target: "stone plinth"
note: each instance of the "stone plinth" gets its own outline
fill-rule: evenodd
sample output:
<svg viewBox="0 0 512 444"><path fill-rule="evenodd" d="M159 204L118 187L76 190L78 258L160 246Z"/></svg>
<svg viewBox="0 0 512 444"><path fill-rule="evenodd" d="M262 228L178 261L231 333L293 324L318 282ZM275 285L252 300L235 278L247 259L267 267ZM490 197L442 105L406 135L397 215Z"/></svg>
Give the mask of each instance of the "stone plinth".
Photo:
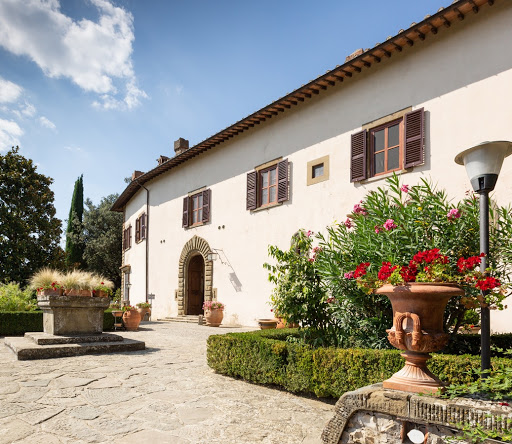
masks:
<svg viewBox="0 0 512 444"><path fill-rule="evenodd" d="M37 296L38 306L43 310L43 324L44 332L48 334L55 335L92 334L102 333L104 311L109 305L109 299L105 298L78 296Z"/></svg>
<svg viewBox="0 0 512 444"><path fill-rule="evenodd" d="M321 440L325 444L358 443L362 444L371 443L392 443L411 442L406 437L408 432L414 429L423 432L428 443L437 444L452 442L450 438L461 436L461 426L478 426L498 433L509 427L506 422L512 419L512 407L503 406L495 402L463 398L447 399L418 395L411 392L383 389L382 384L378 384L345 393L336 404L334 416L323 431ZM485 443L497 442L489 439Z"/></svg>
<svg viewBox="0 0 512 444"><path fill-rule="evenodd" d="M145 343L142 341L127 339L119 335L102 333L93 335L52 335L40 332L26 333L24 337L6 337L4 341L5 345L14 352L19 360L28 360L45 359L75 356L89 354L98 354L136 351L145 349Z"/></svg>

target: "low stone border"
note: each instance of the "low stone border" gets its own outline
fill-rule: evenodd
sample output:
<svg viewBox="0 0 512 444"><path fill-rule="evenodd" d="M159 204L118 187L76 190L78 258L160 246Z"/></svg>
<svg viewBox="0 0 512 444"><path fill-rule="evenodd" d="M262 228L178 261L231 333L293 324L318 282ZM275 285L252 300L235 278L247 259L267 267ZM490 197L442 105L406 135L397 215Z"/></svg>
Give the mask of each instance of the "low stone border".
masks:
<svg viewBox="0 0 512 444"><path fill-rule="evenodd" d="M428 442L444 442L443 437L452 436L457 429L456 424L478 424L489 430L500 432L506 427L506 419L512 419L512 407L503 406L492 402L462 398L450 400L418 395L413 393L395 390L383 389L380 383L343 394L335 406L335 414L322 433L322 442L326 444L369 442L402 442L404 434L403 428L409 423L422 428L430 434ZM375 441L367 441L368 438Z"/></svg>

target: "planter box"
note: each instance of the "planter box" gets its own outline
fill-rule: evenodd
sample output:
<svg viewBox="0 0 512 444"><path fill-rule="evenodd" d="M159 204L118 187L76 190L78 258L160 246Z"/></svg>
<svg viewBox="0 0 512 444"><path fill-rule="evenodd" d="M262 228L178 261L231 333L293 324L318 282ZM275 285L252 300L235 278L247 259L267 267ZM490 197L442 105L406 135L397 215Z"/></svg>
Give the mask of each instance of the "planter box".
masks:
<svg viewBox="0 0 512 444"><path fill-rule="evenodd" d="M80 296L37 296L38 305L43 312L43 328L45 333L55 335L88 334L101 333L103 330L103 322L104 310L108 308L110 302L108 298L95 298Z"/></svg>

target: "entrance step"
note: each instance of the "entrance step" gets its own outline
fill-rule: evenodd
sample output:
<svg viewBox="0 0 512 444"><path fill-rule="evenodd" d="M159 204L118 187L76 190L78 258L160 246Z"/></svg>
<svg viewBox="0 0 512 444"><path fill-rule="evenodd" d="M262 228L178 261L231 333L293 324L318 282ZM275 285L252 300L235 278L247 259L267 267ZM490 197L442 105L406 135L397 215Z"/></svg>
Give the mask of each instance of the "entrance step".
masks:
<svg viewBox="0 0 512 444"><path fill-rule="evenodd" d="M4 344L16 354L18 360L26 360L45 359L92 354L114 353L136 351L145 349L145 343L141 341L126 339L120 336L112 334L106 334L66 336L58 336L38 332L34 333L26 333L24 337L5 337Z"/></svg>
<svg viewBox="0 0 512 444"><path fill-rule="evenodd" d="M202 315L178 315L180 316L171 317L167 317L157 320L160 321L173 322L192 323L202 325L204 322L203 318L204 319Z"/></svg>

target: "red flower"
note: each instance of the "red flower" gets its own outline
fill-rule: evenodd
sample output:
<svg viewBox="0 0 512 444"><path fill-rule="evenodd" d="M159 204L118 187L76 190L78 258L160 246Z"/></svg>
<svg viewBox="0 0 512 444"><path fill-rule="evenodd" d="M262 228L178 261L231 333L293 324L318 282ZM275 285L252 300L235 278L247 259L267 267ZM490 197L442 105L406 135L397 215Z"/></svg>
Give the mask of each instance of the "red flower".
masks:
<svg viewBox="0 0 512 444"><path fill-rule="evenodd" d="M357 266L355 271L354 272L354 278L356 278L356 279L365 275L366 275L367 271L367 269L370 265L369 261L364 263L362 263Z"/></svg>
<svg viewBox="0 0 512 444"><path fill-rule="evenodd" d="M481 257L484 257L485 255L486 254L482 253L478 256L472 256L465 259L462 257L459 258L457 262L457 267L459 272L462 273L473 270L475 267L481 263Z"/></svg>
<svg viewBox="0 0 512 444"><path fill-rule="evenodd" d="M402 266L400 273L401 277L403 278L404 282L414 282L416 279L417 269L416 265L413 263L408 266L410 267L404 266Z"/></svg>
<svg viewBox="0 0 512 444"><path fill-rule="evenodd" d="M383 281L389 278L393 272L393 271L397 269L397 266L392 266L390 262L382 262L382 266L379 271L378 274L378 279Z"/></svg>
<svg viewBox="0 0 512 444"><path fill-rule="evenodd" d="M478 280L475 286L477 288L483 291L491 290L501 285L500 281L497 279L492 277L488 277L483 280Z"/></svg>
<svg viewBox="0 0 512 444"><path fill-rule="evenodd" d="M417 264L421 264L422 262L429 263L438 262L436 263L448 264L448 257L440 254L438 248L435 249L428 250L421 252L416 253L413 257L413 261Z"/></svg>

